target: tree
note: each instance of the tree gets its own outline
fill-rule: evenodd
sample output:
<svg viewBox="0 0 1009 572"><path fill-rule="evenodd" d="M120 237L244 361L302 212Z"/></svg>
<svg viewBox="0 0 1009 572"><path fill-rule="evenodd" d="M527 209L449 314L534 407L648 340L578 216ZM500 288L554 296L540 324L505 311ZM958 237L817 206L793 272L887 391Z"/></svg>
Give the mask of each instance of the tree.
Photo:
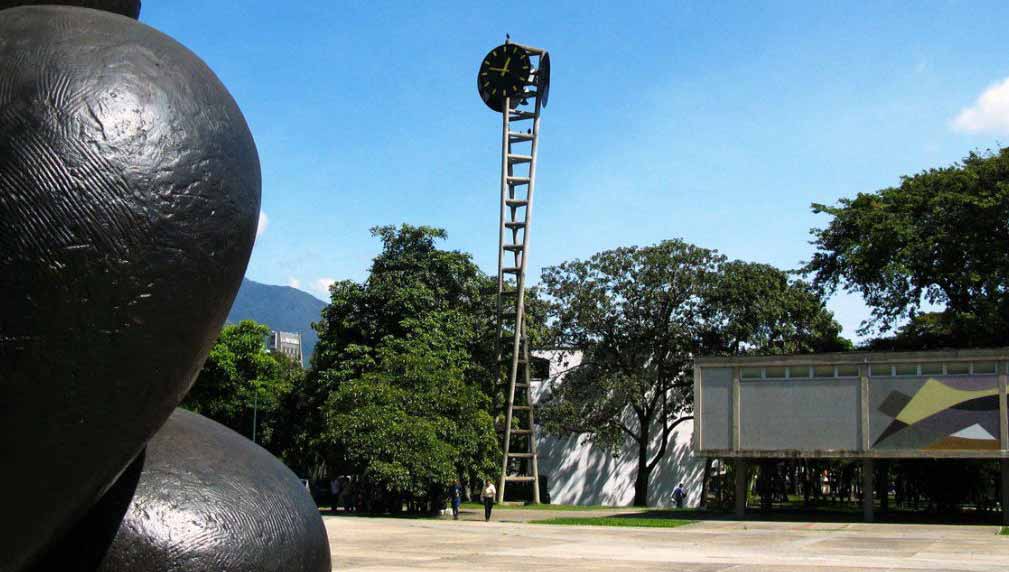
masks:
<svg viewBox="0 0 1009 572"><path fill-rule="evenodd" d="M825 213L833 217L825 228L811 230L817 251L803 270L814 275L813 284L829 295L839 288L860 293L872 309L872 318L863 325L861 333L887 333L908 320L912 321L899 343L906 348L916 330L926 334L925 346L938 342L935 333L946 342L963 347L1009 344L1009 239L1009 148L996 153L970 154L960 163L902 178L899 186L840 200L838 206L812 205L814 213ZM919 318L924 303L942 306L944 310L924 319Z"/></svg>
<svg viewBox="0 0 1009 572"><path fill-rule="evenodd" d="M598 253L586 261L576 260L543 270L542 281L545 291L554 301L554 325L559 343L583 350L583 365L568 374L563 383L555 387L540 409L540 418L549 433L588 433L596 442L614 449L629 438L637 447L638 467L636 475L634 505L645 506L651 472L665 454L669 438L676 425L686 419L693 388L686 375L698 335L697 326L702 291L723 258L714 252L673 239L648 247L627 247ZM651 456L649 449L655 435L659 435L659 450Z"/></svg>
<svg viewBox="0 0 1009 572"><path fill-rule="evenodd" d="M490 398L495 390L494 322L496 282L481 272L467 253L437 249L436 242L447 236L442 229L404 225L373 228L371 233L381 239L383 247L365 282L339 281L331 287L331 300L316 327L320 338L306 382L306 437L300 441L302 460L309 451L333 470L360 474L385 495L415 497L447 487L453 479L493 474L498 454Z"/></svg>
<svg viewBox="0 0 1009 572"><path fill-rule="evenodd" d="M587 433L596 442L615 450L629 440L638 450L634 505L646 506L651 473L666 453L670 436L677 425L692 418L692 358L699 353L773 353L843 348L839 327L814 291L801 281L790 281L785 273L765 265L730 262L716 252L674 239L653 246L620 248L596 254L586 261L576 260L545 269L542 282L553 303L554 326L559 343L581 349L584 364L569 373L563 382L554 387L540 409L540 420L550 434Z"/></svg>
<svg viewBox="0 0 1009 572"><path fill-rule="evenodd" d="M785 272L766 264L733 261L722 263L703 294L701 333L702 337L701 350L705 355L782 354L847 351L852 349L851 341L840 337L841 327L826 308L824 300L812 286L804 281L792 278Z"/></svg>
<svg viewBox="0 0 1009 572"><path fill-rule="evenodd" d="M269 448L275 425L271 417L291 390L294 376L299 375L300 369L285 356L268 352L265 341L270 332L268 327L250 320L244 320L238 324L224 326L193 387L180 406L215 420L248 437L252 437L254 417L256 422L256 441Z"/></svg>

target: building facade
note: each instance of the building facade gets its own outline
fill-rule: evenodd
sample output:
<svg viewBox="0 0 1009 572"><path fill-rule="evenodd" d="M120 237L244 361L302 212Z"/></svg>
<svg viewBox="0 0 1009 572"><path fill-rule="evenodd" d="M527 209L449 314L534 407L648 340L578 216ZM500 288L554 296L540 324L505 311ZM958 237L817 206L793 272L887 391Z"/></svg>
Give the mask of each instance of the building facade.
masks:
<svg viewBox="0 0 1009 572"><path fill-rule="evenodd" d="M860 459L862 463L865 520L873 520L873 461L880 459L1000 459L1001 466L1003 521L1009 525L1009 416L1007 412L1007 375L1009 371L1009 348L980 350L820 354L754 357L715 357L695 359L695 392L696 428L693 444L699 456L738 460L742 464L755 459L792 458ZM739 515L746 507L737 505Z"/></svg>
<svg viewBox="0 0 1009 572"><path fill-rule="evenodd" d="M283 354L295 361L299 365L303 364L302 338L300 332L293 332L271 331L267 341L267 347L269 351Z"/></svg>
<svg viewBox="0 0 1009 572"><path fill-rule="evenodd" d="M628 441L617 455L605 448L593 445L588 435L574 435L563 437L555 437L537 433L538 462L541 481L545 478L550 502L554 504L628 506L633 502L638 459L637 445ZM651 473L648 506L670 507L675 505L671 495L678 484L683 483L687 493L686 506L695 507L700 503L705 459L696 456L692 450L693 422L687 421L677 426L670 438L666 454ZM544 397L554 385L563 383L566 373L580 366L582 357L580 352L568 350L533 351L533 372L536 378L532 380L533 397L537 401ZM654 454L660 447L660 436L656 436L649 450Z"/></svg>

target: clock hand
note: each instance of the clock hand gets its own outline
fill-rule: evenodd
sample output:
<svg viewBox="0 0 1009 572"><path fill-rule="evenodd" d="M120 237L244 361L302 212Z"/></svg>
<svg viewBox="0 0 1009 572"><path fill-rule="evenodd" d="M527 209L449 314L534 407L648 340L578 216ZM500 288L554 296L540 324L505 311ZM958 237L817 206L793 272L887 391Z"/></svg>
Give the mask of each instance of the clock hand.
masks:
<svg viewBox="0 0 1009 572"><path fill-rule="evenodd" d="M506 58L506 61L502 70L501 71L501 76L503 76L507 73L508 73L510 61L511 57L510 56Z"/></svg>

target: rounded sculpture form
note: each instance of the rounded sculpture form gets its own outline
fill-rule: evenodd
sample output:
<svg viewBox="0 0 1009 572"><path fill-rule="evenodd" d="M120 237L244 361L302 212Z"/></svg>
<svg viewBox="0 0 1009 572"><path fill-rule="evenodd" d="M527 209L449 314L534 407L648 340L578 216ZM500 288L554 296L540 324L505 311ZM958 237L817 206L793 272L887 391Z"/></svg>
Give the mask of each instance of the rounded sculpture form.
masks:
<svg viewBox="0 0 1009 572"><path fill-rule="evenodd" d="M331 564L327 534L317 507L298 478L265 450L217 422L178 408L161 430L150 441L133 497L111 546L98 570L104 572L329 572Z"/></svg>
<svg viewBox="0 0 1009 572"><path fill-rule="evenodd" d="M5 470L0 472L0 489L9 492L4 507L5 531L0 537L1 570L20 570L79 521L138 454L188 391L225 319L245 271L255 236L260 200L260 168L254 141L238 106L211 70L189 50L152 28L111 13L72 7L29 6L0 10L0 380L0 452Z"/></svg>
<svg viewBox="0 0 1009 572"><path fill-rule="evenodd" d="M135 19L139 18L141 7L141 0L0 0L0 10L21 6L40 5L54 5L82 7L112 12Z"/></svg>

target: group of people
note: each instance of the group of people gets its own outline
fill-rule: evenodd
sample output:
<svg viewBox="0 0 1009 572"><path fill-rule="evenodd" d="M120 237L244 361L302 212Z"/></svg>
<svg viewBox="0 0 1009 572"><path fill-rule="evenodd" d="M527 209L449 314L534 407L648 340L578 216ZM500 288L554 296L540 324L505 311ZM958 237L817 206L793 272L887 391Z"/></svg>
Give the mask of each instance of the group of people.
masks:
<svg viewBox="0 0 1009 572"><path fill-rule="evenodd" d="M490 520L491 515L497 496L497 490L491 480L486 479L480 495L481 501L484 507L485 522ZM463 490L461 482L457 481L452 486L449 493L451 507L453 515L453 519L458 520L463 496Z"/></svg>

